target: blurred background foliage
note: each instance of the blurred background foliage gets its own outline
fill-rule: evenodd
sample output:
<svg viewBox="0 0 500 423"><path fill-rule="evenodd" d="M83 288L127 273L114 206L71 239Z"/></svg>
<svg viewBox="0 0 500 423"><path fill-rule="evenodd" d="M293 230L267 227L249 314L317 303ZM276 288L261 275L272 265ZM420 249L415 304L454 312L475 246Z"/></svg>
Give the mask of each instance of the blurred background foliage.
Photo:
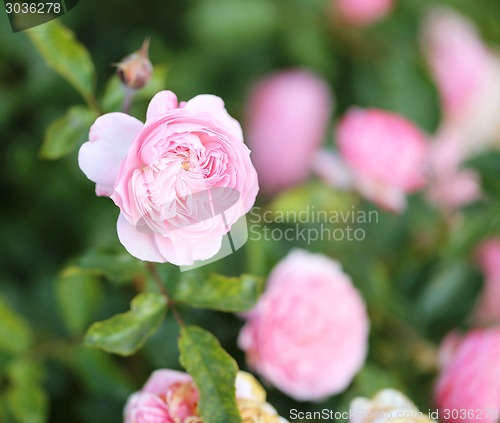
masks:
<svg viewBox="0 0 500 423"><path fill-rule="evenodd" d="M21 423L121 421L122 408L129 393L139 388L152 370L165 367L179 368L176 340L178 329L170 315L140 353L125 359L81 347L82 334L91 322L125 311L145 279L143 264L130 257L118 243L115 227L118 210L109 200L94 196L94 187L77 167L76 151L58 161L40 160L39 151L48 125L82 100L67 83L47 67L24 33L11 34L5 14L0 12L0 186L2 191L0 245L0 421ZM431 134L441 120L437 96L420 51L419 32L423 14L431 4L450 4L476 21L486 42L500 46L499 0L401 0L392 14L368 28L355 29L333 24L326 13L324 0L199 0L133 2L84 0L62 20L89 50L96 65L98 93L115 71L110 65L139 47L145 36L151 36L151 61L168 72L167 87L184 100L200 93L213 93L223 97L231 114L242 120L246 97L255 79L276 69L307 66L330 82L337 101L336 116L352 105L379 107L407 115ZM468 207L461 231L449 233L441 215L416 195L407 213L399 216L379 211L379 223L364 226L368 234L363 242L319 242L311 244L251 241L241 251L199 271L235 275L248 271L265 277L273 265L295 245L322 252L340 260L367 302L372 326L368 363L346 393L319 404L298 404L270 387L268 400L286 417L292 407L305 411L326 407L342 410L355 395L372 395L377 389L389 386L401 389L424 410L431 406L435 344L450 329L465 324L482 280L471 261L471 249L484 235L499 232L498 205L485 202ZM242 352L235 347L235 336L242 323L236 316L210 311L181 309L187 321L199 324L213 332L242 368L246 368ZM321 187L306 188L284 195L264 207L301 210L305 204L318 204L318 208L348 209L362 200ZM136 101L131 113L143 119L148 99ZM167 277L179 271L166 265L162 271ZM363 201L358 207L374 209Z"/></svg>

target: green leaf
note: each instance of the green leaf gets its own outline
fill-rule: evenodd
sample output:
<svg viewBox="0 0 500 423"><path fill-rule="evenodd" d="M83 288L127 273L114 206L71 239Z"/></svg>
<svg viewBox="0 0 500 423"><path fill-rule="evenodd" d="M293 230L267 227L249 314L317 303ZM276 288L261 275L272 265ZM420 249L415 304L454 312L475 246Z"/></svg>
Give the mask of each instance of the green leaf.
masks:
<svg viewBox="0 0 500 423"><path fill-rule="evenodd" d="M87 348L80 348L75 351L75 366L78 374L90 391L99 395L104 395L108 397L116 398L117 400L124 401L130 394L134 390L131 382L127 377L127 373L122 370L111 356L99 350Z"/></svg>
<svg viewBox="0 0 500 423"><path fill-rule="evenodd" d="M241 312L250 310L256 303L263 289L263 279L252 275L243 274L239 277L228 277L217 274L211 274L206 277L200 273L192 272L188 272L176 282L175 287L171 294L175 301L182 302L194 307L205 308L231 312Z"/></svg>
<svg viewBox="0 0 500 423"><path fill-rule="evenodd" d="M69 267L62 272L55 284L56 295L59 307L65 322L67 329L72 333L77 333L83 331L93 320L96 313L102 304L104 295L103 288L98 277L81 269L74 267Z"/></svg>
<svg viewBox="0 0 500 423"><path fill-rule="evenodd" d="M179 340L180 360L181 364L193 378L200 392L199 411L204 421L209 422L242 423L236 403L235 386L235 380L238 369L236 362L221 346L217 339L210 333L198 327L191 326L182 328Z"/></svg>
<svg viewBox="0 0 500 423"><path fill-rule="evenodd" d="M95 69L90 55L86 48L79 42L75 38L73 32L56 20L48 23L42 26L26 30L26 33L43 57L47 65L66 79L82 96L88 103L92 103L95 81Z"/></svg>
<svg viewBox="0 0 500 423"><path fill-rule="evenodd" d="M7 373L10 381L15 385L21 386L29 384L40 384L44 376L44 368L38 363L29 359L25 358L20 358L10 363L7 369Z"/></svg>
<svg viewBox="0 0 500 423"><path fill-rule="evenodd" d="M10 308L3 298L0 297L0 349L9 353L18 354L27 350L31 346L33 335L29 326L25 319Z"/></svg>
<svg viewBox="0 0 500 423"><path fill-rule="evenodd" d="M102 276L113 282L120 283L128 282L137 277L145 275L146 269L143 262L135 258L125 251L121 250L117 251L113 249L105 249L102 248L90 250L74 262L76 266L91 272L95 275Z"/></svg>
<svg viewBox="0 0 500 423"><path fill-rule="evenodd" d="M131 311L117 315L107 320L95 323L88 330L85 337L85 346L100 348L108 352L126 356L132 355L140 349L145 343L148 337L151 336L158 327L163 319L167 308L167 302L164 296L160 294L150 293L141 293L134 298L131 303Z"/></svg>
<svg viewBox="0 0 500 423"><path fill-rule="evenodd" d="M432 334L438 336L444 336L445 333L450 330L469 315L480 287L479 278L476 270L466 263L461 259L445 262L440 264L426 286L421 292L415 303L419 323L423 323L424 327L428 329L432 329Z"/></svg>
<svg viewBox="0 0 500 423"><path fill-rule="evenodd" d="M209 48L214 46L223 51L228 48L241 48L242 43L253 42L264 38L272 33L273 27L279 19L277 9L273 3L265 0L203 0L195 3L187 18L187 24L191 33L196 40Z"/></svg>
<svg viewBox="0 0 500 423"><path fill-rule="evenodd" d="M41 158L46 159L58 159L67 155L73 151L75 147L87 139L91 125L97 117L96 113L83 106L74 106L68 110L66 114L52 122L46 131L44 140L39 153Z"/></svg>
<svg viewBox="0 0 500 423"><path fill-rule="evenodd" d="M48 411L48 396L44 390L40 386L43 376L44 370L39 364L28 359L23 358L15 361L9 365L8 373L10 382L10 385L6 392L7 406L18 423L43 423L47 421Z"/></svg>
<svg viewBox="0 0 500 423"><path fill-rule="evenodd" d="M8 388L6 395L8 407L18 423L43 423L47 421L48 407L48 397L45 391L40 386L29 384L25 386L15 386Z"/></svg>
<svg viewBox="0 0 500 423"><path fill-rule="evenodd" d="M125 99L125 90L123 85L119 78L114 74L107 82L101 102L103 110L106 112L120 111ZM134 100L145 100L149 101L156 93L166 88L169 66L165 64L154 65L153 77L150 82L143 88L137 91L134 97Z"/></svg>
<svg viewBox="0 0 500 423"><path fill-rule="evenodd" d="M480 176L482 189L490 198L500 202L500 152L496 151L488 151L471 159L464 164L465 167L475 170Z"/></svg>
<svg viewBox="0 0 500 423"><path fill-rule="evenodd" d="M370 56L369 60L362 61L356 63L353 74L354 102L363 107L375 107L389 110L404 115L429 132L434 132L439 122L440 107L438 93L422 65L420 57L411 45L403 45L397 48L392 47L385 52L381 52L376 59Z"/></svg>

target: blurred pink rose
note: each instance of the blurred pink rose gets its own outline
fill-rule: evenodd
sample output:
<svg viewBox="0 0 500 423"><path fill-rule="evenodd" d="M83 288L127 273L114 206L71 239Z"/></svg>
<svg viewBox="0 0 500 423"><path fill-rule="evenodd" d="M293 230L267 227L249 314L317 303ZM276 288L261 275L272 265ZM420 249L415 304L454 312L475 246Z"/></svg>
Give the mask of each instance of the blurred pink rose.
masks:
<svg viewBox="0 0 500 423"><path fill-rule="evenodd" d="M258 190L257 175L251 162L239 123L228 114L221 99L211 95L201 95L179 105L175 94L169 91L162 91L155 96L149 105L145 124L124 113L109 113L98 118L90 130L90 140L82 145L79 154L79 165L88 178L96 183L96 195L110 196L121 211L117 226L119 240L131 254L142 260L157 262L170 262L180 265L191 265L196 260L205 260L214 256L220 249L223 235L227 233L232 225L253 206ZM215 209L225 209L224 217Z"/></svg>
<svg viewBox="0 0 500 423"><path fill-rule="evenodd" d="M367 25L379 20L389 13L394 8L394 0L332 0L334 10L341 18L341 19L353 25L361 25L359 26Z"/></svg>
<svg viewBox="0 0 500 423"><path fill-rule="evenodd" d="M129 397L124 412L124 423L202 423L198 410L199 395L198 390L191 377L187 373L164 369L153 372L141 391L135 393ZM247 422L287 423L286 420L277 415L276 410L266 402L266 393L253 376L244 372L238 372L235 383L237 404L241 414Z"/></svg>
<svg viewBox="0 0 500 423"><path fill-rule="evenodd" d="M484 285L483 290L478 299L473 316L476 323L483 324L500 323L500 238L491 238L481 244L478 248L476 253L478 262L482 270L484 277Z"/></svg>
<svg viewBox="0 0 500 423"><path fill-rule="evenodd" d="M500 328L485 330L474 330L465 335L460 342L454 334L451 341L446 341L444 345L448 356L438 380L435 391L435 403L441 411L440 415L440 421L458 422L464 423L478 421L493 423L497 421L493 412L500 409ZM451 415L448 420L443 412L444 409L455 410L478 410L471 415L457 416Z"/></svg>
<svg viewBox="0 0 500 423"><path fill-rule="evenodd" d="M465 144L472 152L484 149L493 141L500 141L500 126L498 118L500 111L500 62L483 43L474 24L454 10L442 6L431 9L423 29L423 48L442 100L445 124L454 126L464 139Z"/></svg>
<svg viewBox="0 0 500 423"><path fill-rule="evenodd" d="M314 155L321 144L325 135L332 107L329 89L325 81L310 72L303 70L288 70L268 76L257 83L250 95L247 110L247 138L252 151L252 158L258 173L261 189L270 195L279 191L304 181L308 176Z"/></svg>
<svg viewBox="0 0 500 423"><path fill-rule="evenodd" d="M367 352L369 323L364 302L349 278L342 270L339 263L319 254L314 254L301 250L294 250L274 268L269 277L267 288L256 306L249 314L238 340L239 346L246 352L249 365L282 391L296 400L318 400L345 390L364 363Z"/></svg>
<svg viewBox="0 0 500 423"><path fill-rule="evenodd" d="M402 211L406 205L406 199L405 194L422 188L426 181L426 164L428 151L426 138L415 125L403 117L386 111L370 109L351 108L339 123L336 131L337 143L342 157L353 173L354 179L354 184L361 194L383 207L396 212Z"/></svg>
<svg viewBox="0 0 500 423"><path fill-rule="evenodd" d="M453 127L441 128L431 144L429 155L431 174L427 195L430 202L434 204L443 210L450 211L471 203L479 199L481 195L479 177L473 170L461 169L461 164L467 157L467 153L465 149L465 141L460 133Z"/></svg>

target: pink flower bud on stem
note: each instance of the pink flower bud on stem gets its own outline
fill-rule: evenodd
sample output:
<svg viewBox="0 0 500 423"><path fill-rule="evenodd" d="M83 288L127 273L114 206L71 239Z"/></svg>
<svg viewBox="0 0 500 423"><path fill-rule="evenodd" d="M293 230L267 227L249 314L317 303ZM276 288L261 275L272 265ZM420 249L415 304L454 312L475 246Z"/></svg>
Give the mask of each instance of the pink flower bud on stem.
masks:
<svg viewBox="0 0 500 423"><path fill-rule="evenodd" d="M115 66L117 67L117 74L124 85L126 93L123 108L124 113L128 113L135 91L144 87L150 82L153 72L153 67L149 59L149 54L148 54L150 39L146 38L139 50L127 56Z"/></svg>

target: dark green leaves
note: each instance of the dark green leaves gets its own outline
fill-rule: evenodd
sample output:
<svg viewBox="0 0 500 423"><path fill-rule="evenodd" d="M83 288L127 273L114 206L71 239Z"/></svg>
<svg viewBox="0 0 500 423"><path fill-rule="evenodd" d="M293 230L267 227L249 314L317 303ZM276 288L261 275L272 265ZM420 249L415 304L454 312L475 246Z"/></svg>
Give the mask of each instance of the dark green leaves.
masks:
<svg viewBox="0 0 500 423"><path fill-rule="evenodd" d="M48 412L48 399L47 395L41 386L41 382L43 374L43 370L37 363L24 359L14 361L9 367L8 374L10 381L10 385L6 393L8 407L18 423L45 423Z"/></svg>
<svg viewBox="0 0 500 423"><path fill-rule="evenodd" d="M183 366L193 378L197 385L200 392L199 410L204 421L208 423L216 422L233 423L242 423L236 404L235 387L235 379L238 368L236 362L224 351L215 337L199 327L189 326L181 330L181 335L179 340L180 360Z"/></svg>
<svg viewBox="0 0 500 423"><path fill-rule="evenodd" d="M187 304L194 307L212 309L224 311L237 312L247 311L253 307L258 299L263 287L263 279L258 277L244 274L239 277L228 277L217 274L213 274L206 276L192 272L188 272L176 283L174 289L171 294L174 300Z"/></svg>
<svg viewBox="0 0 500 423"><path fill-rule="evenodd" d="M52 21L40 27L30 29L25 31L33 43L45 60L48 66L65 78L82 96L88 103L92 103L95 81L95 69L90 55L85 47L75 39L73 32L57 21Z"/></svg>
<svg viewBox="0 0 500 423"><path fill-rule="evenodd" d="M0 350L14 354L18 354L27 350L31 346L33 335L27 322L19 315L0 297Z"/></svg>
<svg viewBox="0 0 500 423"><path fill-rule="evenodd" d="M60 118L56 119L48 128L45 134L45 138L40 151L41 158L46 159L59 159L72 152L76 146L87 140L89 129L91 125L97 117L96 113L83 106L74 106L68 110L66 114Z"/></svg>
<svg viewBox="0 0 500 423"><path fill-rule="evenodd" d="M494 151L488 151L468 161L465 166L474 170L480 175L482 189L488 196L497 201L500 201L500 152Z"/></svg>
<svg viewBox="0 0 500 423"><path fill-rule="evenodd" d="M71 333L83 331L92 321L95 317L96 312L102 304L104 293L99 278L90 273L74 267L71 267L64 270L55 283L56 294L60 310L67 328Z"/></svg>
<svg viewBox="0 0 500 423"><path fill-rule="evenodd" d="M163 295L151 293L142 293L135 297L131 303L131 310L125 313L117 315L107 320L95 323L90 327L85 337L85 343L87 346L100 348L108 352L126 356L131 355L138 351L145 343L149 336L153 334L163 320L167 307L167 301Z"/></svg>

